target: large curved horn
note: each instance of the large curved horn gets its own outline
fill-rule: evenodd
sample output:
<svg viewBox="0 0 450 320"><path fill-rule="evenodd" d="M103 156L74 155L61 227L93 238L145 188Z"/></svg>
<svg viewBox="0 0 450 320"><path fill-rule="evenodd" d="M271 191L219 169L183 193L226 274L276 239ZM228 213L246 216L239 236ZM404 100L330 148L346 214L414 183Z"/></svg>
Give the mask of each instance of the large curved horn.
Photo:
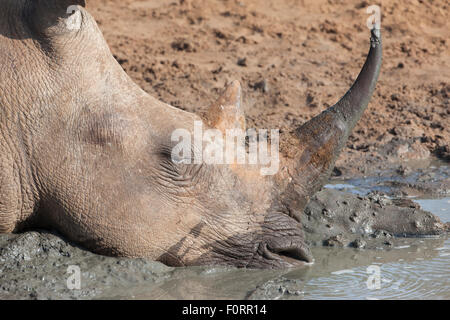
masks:
<svg viewBox="0 0 450 320"><path fill-rule="evenodd" d="M345 122L347 134L346 139L353 129L367 107L377 82L381 67L382 59L382 53L381 34L380 29L371 29L371 47L365 63L357 79L350 89L339 102L329 109L330 112L334 112L341 115L342 120Z"/></svg>
<svg viewBox="0 0 450 320"><path fill-rule="evenodd" d="M306 201L322 187L331 174L335 162L353 129L367 107L375 87L380 71L382 60L382 54L381 33L379 29L371 29L370 49L365 63L359 75L350 90L344 95L342 99L333 106L295 130L291 140L295 145L289 145L295 150L295 154L290 153L293 159L289 169L291 177L295 180L295 185L305 186L301 192Z"/></svg>

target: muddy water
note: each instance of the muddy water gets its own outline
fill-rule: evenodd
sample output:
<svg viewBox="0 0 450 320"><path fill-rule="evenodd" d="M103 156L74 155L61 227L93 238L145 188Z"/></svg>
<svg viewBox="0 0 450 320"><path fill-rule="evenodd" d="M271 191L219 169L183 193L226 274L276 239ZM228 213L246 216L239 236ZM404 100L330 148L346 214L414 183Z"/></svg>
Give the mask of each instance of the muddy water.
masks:
<svg viewBox="0 0 450 320"><path fill-rule="evenodd" d="M327 250L327 248L316 248L314 253L318 261L317 268L321 264L320 272L315 266L305 278L304 299L332 299L336 298L353 299L450 299L450 280L448 276L450 269L450 238L445 239L405 239L402 244L384 252L370 251L346 253ZM436 214L444 221L450 221L450 198L423 200L417 200L423 208ZM379 270L379 282L377 286L374 277L376 270ZM341 267L336 270L337 265Z"/></svg>
<svg viewBox="0 0 450 320"><path fill-rule="evenodd" d="M200 268L178 269L170 280L151 287L134 288L132 296L118 295L117 298L160 299L323 299L450 299L450 280L448 276L450 269L450 239L424 239L405 239L389 250L362 250L346 248L314 248L315 264L307 268L285 271L255 271L220 268ZM450 198L429 200L416 200L425 208L440 216L443 221L450 221Z"/></svg>
<svg viewBox="0 0 450 320"><path fill-rule="evenodd" d="M346 177L343 181L338 177L334 177L331 184L326 187L357 194L364 195L370 192L379 192L398 197L421 197L425 196L434 198L439 197L441 198L450 196L450 168L447 164L440 160L425 161L420 160L406 162L400 167L392 167L375 175L364 178L356 178Z"/></svg>

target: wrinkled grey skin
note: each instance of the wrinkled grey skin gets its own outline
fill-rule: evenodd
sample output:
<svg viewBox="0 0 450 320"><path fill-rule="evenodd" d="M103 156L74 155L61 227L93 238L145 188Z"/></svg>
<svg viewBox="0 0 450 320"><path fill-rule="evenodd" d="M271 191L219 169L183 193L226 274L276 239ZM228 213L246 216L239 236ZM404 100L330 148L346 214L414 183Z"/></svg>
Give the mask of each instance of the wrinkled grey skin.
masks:
<svg viewBox="0 0 450 320"><path fill-rule="evenodd" d="M379 30L372 31L371 48L363 70L350 91L336 105L283 138L288 151L280 160L280 172L274 176L261 176L257 165L198 165L176 164L171 159L171 133L180 127L192 131L194 121L203 121L204 126L221 130L246 127L240 103L241 95L239 83L234 82L208 113L201 117L169 106L148 95L132 82L112 56L106 43L92 16L84 9L85 1L65 0L0 0L0 233L17 232L30 227L56 229L71 240L95 252L107 255L150 258L173 266L215 264L262 268L289 267L314 260L305 242L300 222L300 215L311 196L321 188L329 176L334 163L351 131L367 105L374 89L381 65L381 41ZM81 17L81 28L73 30L67 26L75 14ZM67 14L67 7L80 4L79 10Z"/></svg>

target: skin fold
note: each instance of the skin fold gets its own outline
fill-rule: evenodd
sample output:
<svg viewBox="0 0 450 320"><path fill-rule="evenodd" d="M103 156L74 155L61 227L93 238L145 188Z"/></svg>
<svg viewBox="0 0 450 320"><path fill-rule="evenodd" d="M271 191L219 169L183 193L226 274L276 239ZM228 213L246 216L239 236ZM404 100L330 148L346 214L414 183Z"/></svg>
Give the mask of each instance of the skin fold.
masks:
<svg viewBox="0 0 450 320"><path fill-rule="evenodd" d="M193 132L194 121L201 121L204 127L223 131L234 128L245 128L245 118L242 111L240 83L234 81L206 114L200 116L172 107L150 96L133 83L113 57L94 19L85 8L85 1L53 0L0 0L0 233L18 232L26 228L46 228L56 230L69 239L95 252L106 255L149 258L174 266L216 264L255 268L290 267L312 262L313 258L304 240L300 217L309 200L326 182L340 152L353 128L367 106L375 86L381 66L381 38L379 30L372 30L369 55L354 85L338 103L302 126L280 136L282 151L278 173L271 176L260 175L260 165L236 164L185 164L172 162L171 153L175 143L171 139L172 132L180 128ZM80 29L69 28L68 23L76 14L81 20ZM68 13L67 7L78 4L78 11Z"/></svg>

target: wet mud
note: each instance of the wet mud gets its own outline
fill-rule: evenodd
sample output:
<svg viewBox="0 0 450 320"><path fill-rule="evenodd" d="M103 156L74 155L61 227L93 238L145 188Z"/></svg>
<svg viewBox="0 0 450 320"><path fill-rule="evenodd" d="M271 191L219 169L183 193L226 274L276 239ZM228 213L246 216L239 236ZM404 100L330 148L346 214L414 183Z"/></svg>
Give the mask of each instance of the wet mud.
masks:
<svg viewBox="0 0 450 320"><path fill-rule="evenodd" d="M215 287L214 299L279 299L304 299L304 282L301 276L293 276L291 270L247 270L219 267L170 268L160 263L141 259L114 258L96 255L65 240L61 236L42 230L11 235L0 235L0 299L104 299L108 298L127 299L205 299ZM363 195L325 188L313 197L302 218L306 238L312 249L316 259L313 267L308 266L295 271L294 275L307 274L311 269L320 270L324 261L328 261L325 270L338 270L347 262L346 255L353 255L352 261L359 265L367 261L367 257L383 252L384 258L390 260L391 251L404 246L411 247L411 241L426 239L438 246L448 235L449 225L429 212L422 210L418 204L409 199L393 199L375 192ZM74 288L74 265L80 272L80 289ZM289 279L284 274L292 274Z"/></svg>

